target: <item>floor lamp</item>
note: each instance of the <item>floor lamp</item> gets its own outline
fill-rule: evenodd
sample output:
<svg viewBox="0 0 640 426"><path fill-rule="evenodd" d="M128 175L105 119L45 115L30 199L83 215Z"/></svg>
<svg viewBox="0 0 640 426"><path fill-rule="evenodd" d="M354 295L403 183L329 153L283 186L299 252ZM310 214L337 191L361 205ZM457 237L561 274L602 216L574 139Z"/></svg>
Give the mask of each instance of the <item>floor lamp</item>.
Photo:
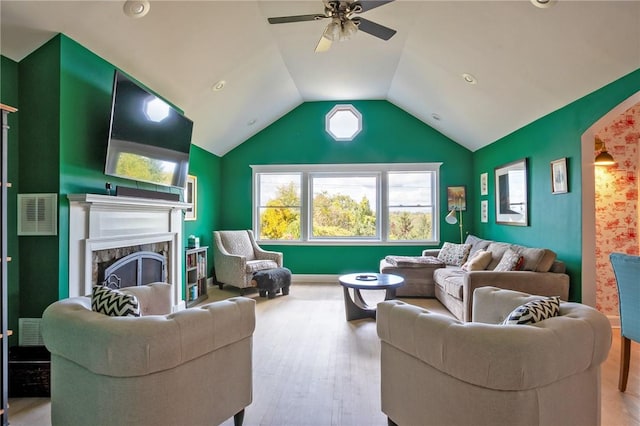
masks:
<svg viewBox="0 0 640 426"><path fill-rule="evenodd" d="M463 244L463 213L461 208L459 206L458 208L454 207L448 214L445 219L445 221L449 224L453 225L454 224L459 223L460 233L460 243ZM459 213L459 221L456 212L457 210Z"/></svg>

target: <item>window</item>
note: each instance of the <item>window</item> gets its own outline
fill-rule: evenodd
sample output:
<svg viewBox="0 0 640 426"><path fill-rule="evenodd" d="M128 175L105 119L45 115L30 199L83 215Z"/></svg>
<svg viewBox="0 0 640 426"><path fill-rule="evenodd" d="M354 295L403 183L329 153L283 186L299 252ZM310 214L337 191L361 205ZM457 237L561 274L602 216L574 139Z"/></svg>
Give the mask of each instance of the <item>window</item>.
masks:
<svg viewBox="0 0 640 426"><path fill-rule="evenodd" d="M379 228L376 215L378 195L377 186L379 175L367 175L332 173L318 173L309 175L310 192L312 196L310 200L310 208L312 220L310 224L310 239L352 239L377 238Z"/></svg>
<svg viewBox="0 0 640 426"><path fill-rule="evenodd" d="M255 175L256 188L259 188L258 195L257 215L259 219L258 233L259 240L300 240L301 236L301 173L260 173Z"/></svg>
<svg viewBox="0 0 640 426"><path fill-rule="evenodd" d="M389 228L388 236L390 240L401 241L409 241L413 240L434 241L433 219L435 214L432 191L433 187L428 184L431 172L392 172L388 173L388 188L389 200L388 204L389 218L388 224Z"/></svg>
<svg viewBox="0 0 640 426"><path fill-rule="evenodd" d="M326 131L337 141L352 141L362 129L362 116L359 111L349 104L345 104L343 105L335 105L332 109L326 116Z"/></svg>
<svg viewBox="0 0 640 426"><path fill-rule="evenodd" d="M357 164L325 165L272 165L252 166L254 178L254 228L261 242L280 243L292 242L309 244L338 243L358 244L405 243L425 244L438 241L438 174L440 163L422 163L418 164Z"/></svg>

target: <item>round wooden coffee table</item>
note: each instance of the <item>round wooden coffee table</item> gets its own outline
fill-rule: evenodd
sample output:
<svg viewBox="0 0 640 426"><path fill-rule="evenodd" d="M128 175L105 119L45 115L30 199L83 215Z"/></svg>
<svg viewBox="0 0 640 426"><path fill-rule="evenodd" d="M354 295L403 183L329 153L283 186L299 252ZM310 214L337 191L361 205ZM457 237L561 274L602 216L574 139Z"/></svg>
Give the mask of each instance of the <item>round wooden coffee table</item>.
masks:
<svg viewBox="0 0 640 426"><path fill-rule="evenodd" d="M355 273L346 275L339 276L339 283L343 286L346 318L348 321L365 318L376 318L376 310L375 306L369 306L362 297L360 290L386 290L385 296L385 300L395 299L396 289L405 283L403 277L391 274L369 273ZM353 298L348 290L353 288Z"/></svg>

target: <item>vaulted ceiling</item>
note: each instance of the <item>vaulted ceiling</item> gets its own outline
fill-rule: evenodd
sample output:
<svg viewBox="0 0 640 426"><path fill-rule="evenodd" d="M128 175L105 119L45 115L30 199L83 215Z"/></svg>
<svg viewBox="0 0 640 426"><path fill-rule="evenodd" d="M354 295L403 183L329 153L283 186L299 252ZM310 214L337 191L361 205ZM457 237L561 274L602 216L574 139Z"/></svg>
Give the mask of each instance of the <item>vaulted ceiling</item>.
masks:
<svg viewBox="0 0 640 426"><path fill-rule="evenodd" d="M398 31L388 42L360 31L350 40L334 43L328 53L313 52L329 20L269 25L267 17L322 13L325 5L319 0L283 1L151 1L148 15L134 20L123 13L124 1L0 1L0 53L18 62L60 31L130 75L181 108L194 122L193 144L221 156L305 101L386 99L473 151L635 70L640 68L640 1L552 1L549 8L535 7L530 0L498 1L432 1L398 0L365 12L360 16ZM465 81L463 74L475 76L475 85ZM224 89L216 91L212 88L224 80Z"/></svg>

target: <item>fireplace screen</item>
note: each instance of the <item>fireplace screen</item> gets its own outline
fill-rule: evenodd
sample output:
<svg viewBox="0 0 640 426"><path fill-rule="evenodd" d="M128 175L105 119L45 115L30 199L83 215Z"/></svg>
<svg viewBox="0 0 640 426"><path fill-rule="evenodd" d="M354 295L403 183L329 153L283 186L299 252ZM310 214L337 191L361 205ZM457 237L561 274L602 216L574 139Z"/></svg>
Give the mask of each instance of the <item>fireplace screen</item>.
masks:
<svg viewBox="0 0 640 426"><path fill-rule="evenodd" d="M116 261L104 270L103 278L99 280L101 284L113 289L117 289L126 287L139 286L155 282L166 282L166 261L164 256L155 252L143 251L138 251Z"/></svg>

